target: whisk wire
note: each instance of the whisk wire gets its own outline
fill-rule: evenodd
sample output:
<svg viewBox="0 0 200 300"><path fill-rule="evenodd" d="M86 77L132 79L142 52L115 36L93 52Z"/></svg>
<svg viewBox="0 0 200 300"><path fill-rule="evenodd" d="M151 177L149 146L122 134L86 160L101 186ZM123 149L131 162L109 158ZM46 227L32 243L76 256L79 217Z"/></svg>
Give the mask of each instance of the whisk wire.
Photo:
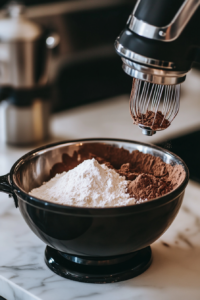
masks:
<svg viewBox="0 0 200 300"><path fill-rule="evenodd" d="M158 110L158 109L160 102L162 94L164 87L165 86L161 85L163 86L159 85L158 92L157 96L156 103L155 113L152 125L153 126L155 122L156 117Z"/></svg>
<svg viewBox="0 0 200 300"><path fill-rule="evenodd" d="M180 85L163 85L155 84L137 79L134 78L132 88L130 99L130 112L135 124L143 125L154 129L155 130L162 130L168 127L176 116L179 110L180 102Z"/></svg>
<svg viewBox="0 0 200 300"><path fill-rule="evenodd" d="M145 109L147 101L148 103L148 98L150 83L148 82L146 82L146 89L143 103L141 111L143 115L144 114L145 114L146 109Z"/></svg>
<svg viewBox="0 0 200 300"><path fill-rule="evenodd" d="M151 85L150 95L149 96L147 104L145 111L147 111L149 106L149 104L151 100L153 92L155 85ZM150 83L149 82L149 84L150 84Z"/></svg>

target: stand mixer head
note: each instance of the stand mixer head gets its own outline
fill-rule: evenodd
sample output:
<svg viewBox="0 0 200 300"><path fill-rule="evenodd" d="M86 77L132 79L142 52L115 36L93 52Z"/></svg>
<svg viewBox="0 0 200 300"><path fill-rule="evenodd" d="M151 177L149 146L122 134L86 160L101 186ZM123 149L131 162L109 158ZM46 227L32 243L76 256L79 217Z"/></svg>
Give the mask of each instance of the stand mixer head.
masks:
<svg viewBox="0 0 200 300"><path fill-rule="evenodd" d="M138 0L132 14L129 16L126 27L115 41L115 47L117 54L121 56L123 64L122 67L125 73L133 77L133 85L130 100L130 112L134 122L133 123L139 125L145 135L152 136L156 131L168 128L179 111L180 97L180 84L185 80L187 72L191 69L193 63L196 59L200 45L200 36L197 29L199 26L200 15L199 0Z"/></svg>

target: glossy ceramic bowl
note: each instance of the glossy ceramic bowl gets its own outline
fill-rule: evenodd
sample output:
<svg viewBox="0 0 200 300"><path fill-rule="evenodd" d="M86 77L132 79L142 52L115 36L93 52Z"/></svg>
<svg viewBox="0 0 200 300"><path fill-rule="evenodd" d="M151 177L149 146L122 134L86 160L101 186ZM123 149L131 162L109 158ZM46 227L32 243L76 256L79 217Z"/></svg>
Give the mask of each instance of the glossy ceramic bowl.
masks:
<svg viewBox="0 0 200 300"><path fill-rule="evenodd" d="M189 172L187 166L179 157L172 153L159 147L133 141L110 139L89 139L85 140L69 141L46 146L30 152L18 160L13 166L9 174L4 176L0 177L0 190L13 196L16 204L19 208L24 219L33 232L46 244L52 248L72 256L79 256L83 258L96 258L115 257L133 253L150 245L162 235L170 225L176 216L180 208L183 198L185 189L189 179ZM66 206L56 204L33 197L28 194L31 189L41 186L44 181L50 180L50 170L54 164L62 161L62 154L66 153L72 156L75 151L80 149L86 143L101 143L117 147L122 147L130 151L136 150L156 156L160 157L164 162L173 165L178 164L182 165L186 173L185 179L177 189L159 198L141 204L129 206L108 208L89 208Z"/></svg>

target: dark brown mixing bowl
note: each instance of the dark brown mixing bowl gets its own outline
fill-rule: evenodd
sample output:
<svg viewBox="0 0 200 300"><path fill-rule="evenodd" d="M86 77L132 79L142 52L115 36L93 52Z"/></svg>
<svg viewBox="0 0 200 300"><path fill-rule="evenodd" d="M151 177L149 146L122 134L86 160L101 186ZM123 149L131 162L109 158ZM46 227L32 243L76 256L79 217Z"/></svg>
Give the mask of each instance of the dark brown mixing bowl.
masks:
<svg viewBox="0 0 200 300"><path fill-rule="evenodd" d="M34 150L25 155L16 162L11 169L10 174L0 177L0 190L12 195L24 219L33 232L48 246L45 255L46 262L51 269L62 276L76 280L91 282L108 282L117 281L133 277L144 271L151 263L151 253L149 245L159 238L168 228L176 216L180 208L189 178L189 172L185 163L176 155L159 147L133 141L110 139L87 139L57 143ZM177 189L157 199L137 205L108 208L91 208L64 206L39 199L29 195L29 191L39 186L50 178L50 171L53 165L62 160L62 154L66 153L72 156L75 150L79 150L85 143L101 143L116 147L122 147L130 151L137 150L159 157L166 163L173 165L178 164L182 165L186 173L185 179ZM132 266L137 264L137 268Z"/></svg>

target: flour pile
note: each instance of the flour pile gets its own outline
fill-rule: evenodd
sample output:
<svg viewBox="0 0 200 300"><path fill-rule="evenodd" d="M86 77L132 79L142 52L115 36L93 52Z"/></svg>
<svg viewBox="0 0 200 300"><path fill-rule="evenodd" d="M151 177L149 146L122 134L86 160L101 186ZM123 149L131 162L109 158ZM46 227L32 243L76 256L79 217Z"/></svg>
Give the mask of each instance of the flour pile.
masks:
<svg viewBox="0 0 200 300"><path fill-rule="evenodd" d="M84 161L72 170L57 175L49 181L45 183L40 187L32 190L29 194L38 198L59 204L69 205L69 206L92 207L106 207L121 206L135 204L135 198L130 198L130 196L127 192L127 186L129 181L125 180L125 176L120 176L115 170L109 169L106 165L97 163L99 162L93 158Z"/></svg>

